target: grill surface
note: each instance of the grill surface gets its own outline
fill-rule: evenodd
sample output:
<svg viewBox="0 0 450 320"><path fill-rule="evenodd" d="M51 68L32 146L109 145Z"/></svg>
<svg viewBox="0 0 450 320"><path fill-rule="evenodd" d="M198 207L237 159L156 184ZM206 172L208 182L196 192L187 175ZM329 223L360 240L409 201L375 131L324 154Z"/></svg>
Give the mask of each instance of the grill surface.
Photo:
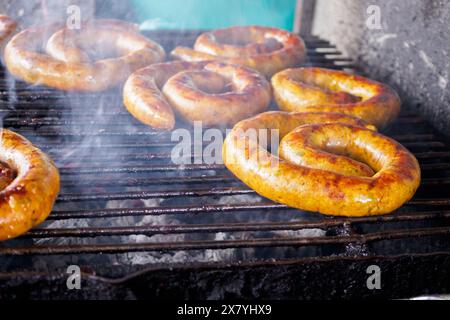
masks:
<svg viewBox="0 0 450 320"><path fill-rule="evenodd" d="M54 210L47 222L20 238L0 244L0 297L10 295L21 297L16 288L26 289L38 296L50 297L70 295L65 286L65 268L72 264L80 265L85 272L86 285L91 289L83 291L82 296L96 295L121 297L179 295L186 297L307 297L398 296L450 290L450 282L448 273L450 246L450 149L448 143L417 115L404 111L396 123L385 133L399 141L415 154L421 165L423 177L422 185L414 198L392 215L354 219L326 217L318 214L298 211L263 199L236 179L221 165L191 164L180 166L171 163L171 150L174 145L170 133L155 132L133 119L123 107L119 90L102 94L71 94L40 87L32 87L11 79L2 70L0 84L0 111L4 126L25 136L53 157L62 174L62 189ZM309 65L339 69L354 70L351 62L326 41L314 37L306 39ZM396 284L402 290L370 292L365 288L365 267L375 262L391 272L384 278L399 282L400 272L423 277L413 288L406 282ZM162 44L168 52L176 45L192 45L198 32L149 32L150 37ZM327 279L329 271L344 282ZM422 271L433 273L439 279L427 278ZM224 292L214 293L221 286Z"/></svg>

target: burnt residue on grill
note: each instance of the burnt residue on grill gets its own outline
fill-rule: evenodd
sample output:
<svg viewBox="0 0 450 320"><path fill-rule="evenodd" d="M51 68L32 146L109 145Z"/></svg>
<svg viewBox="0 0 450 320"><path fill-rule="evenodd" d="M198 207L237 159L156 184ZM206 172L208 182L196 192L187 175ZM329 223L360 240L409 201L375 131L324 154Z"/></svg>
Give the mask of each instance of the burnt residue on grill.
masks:
<svg viewBox="0 0 450 320"><path fill-rule="evenodd" d="M449 269L450 235L450 150L448 142L416 114L405 112L385 133L400 142L415 154L421 165L423 176L422 185L414 198L392 215L354 219L329 217L297 210L263 199L239 181L221 164L193 164L177 165L171 162L171 151L177 142L171 141L170 133L157 132L141 124L128 114L121 102L120 92L107 92L103 94L70 94L13 80L2 70L0 85L0 113L4 126L25 136L50 155L61 169L62 189L53 212L45 223L20 238L0 244L0 297L36 297L108 297L125 298L160 297L208 298L262 297L271 298L299 298L404 297L409 294L440 293L450 290L450 275L441 271ZM306 39L308 50L308 65L353 71L352 63L326 41L311 36ZM163 44L168 52L177 45L192 46L199 32L184 31L148 32L151 38ZM79 265L84 272L82 292L68 292L65 286L66 268L73 264ZM383 290L369 291L365 285L367 276L366 269L370 264L378 264L383 269Z"/></svg>

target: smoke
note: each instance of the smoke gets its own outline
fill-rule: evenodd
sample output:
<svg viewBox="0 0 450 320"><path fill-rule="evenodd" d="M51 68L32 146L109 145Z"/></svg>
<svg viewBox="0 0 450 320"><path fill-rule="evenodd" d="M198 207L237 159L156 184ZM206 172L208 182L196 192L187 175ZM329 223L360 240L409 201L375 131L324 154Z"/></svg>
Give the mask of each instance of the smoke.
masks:
<svg viewBox="0 0 450 320"><path fill-rule="evenodd" d="M7 83L9 94L7 105L11 115L18 111L27 125L21 132L51 155L61 170L63 186L60 195L135 194L146 191L187 190L193 188L192 184L156 184L127 186L119 183L130 181L131 185L140 179L152 180L187 177L206 178L222 174L214 171L193 172L181 170L170 172L116 171L112 169L150 165L168 165L171 158L125 160L135 153L142 154L164 152L169 149L156 146L151 143L167 144L170 140L170 134L153 134L149 128L137 123L126 111L122 103L121 86L102 93L69 93L24 83L9 77ZM245 248L233 249L163 252L137 252L122 254L50 256L33 256L28 262L33 269L42 271L63 269L72 264L86 265L101 272L105 266L128 266L132 268L147 265L166 263L210 262L214 261L231 262L246 260L306 256L316 253L315 249L297 248L284 248L262 249ZM156 226L161 227L209 224L222 225L229 223L245 223L250 225L256 222L299 221L308 219L300 214L275 210L266 212L241 212L237 214L216 214L212 213L160 215L124 216L109 218L97 218L49 220L39 227L54 230ZM55 246L62 245L159 243L164 242L181 244L187 241L203 241L246 240L268 237L316 237L325 235L326 230L315 229L267 232L236 232L161 234L138 234L127 236L69 237L35 239L17 239L7 245ZM137 208L148 208L209 205L224 206L235 204L261 204L265 201L257 195L241 195L218 197L211 196L201 197L159 198L118 200L58 201L53 212L58 213L104 209ZM88 20L95 15L94 1L66 1L54 0L32 1L17 1L24 7L20 10L24 27L44 21L48 23L58 22L63 23L67 17L67 7L74 4L81 6L81 20ZM169 19L154 18L144 22L140 27L145 30L176 27ZM19 267L23 261L11 259L10 263L3 263L1 270ZM111 172L79 173L88 168L111 169ZM178 38L171 38L170 41L190 46L181 32ZM131 11L114 1L126 17ZM103 15L112 8L100 5L99 13ZM28 108L39 109L38 115L28 114ZM212 183L209 188L217 187ZM49 124L41 126L40 122Z"/></svg>
<svg viewBox="0 0 450 320"><path fill-rule="evenodd" d="M153 18L155 19L150 19L146 20L140 24L140 30L142 31L146 31L162 29L172 29L176 27L176 24L160 18Z"/></svg>

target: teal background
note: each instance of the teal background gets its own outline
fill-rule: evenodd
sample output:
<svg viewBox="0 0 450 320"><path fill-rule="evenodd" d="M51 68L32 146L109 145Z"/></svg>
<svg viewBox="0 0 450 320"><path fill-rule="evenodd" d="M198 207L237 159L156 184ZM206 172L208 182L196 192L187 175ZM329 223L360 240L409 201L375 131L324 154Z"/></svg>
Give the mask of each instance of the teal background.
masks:
<svg viewBox="0 0 450 320"><path fill-rule="evenodd" d="M283 29L292 30L294 20L296 0L133 0L136 10L138 19L140 23L146 21L143 27L147 29L208 29L226 27L234 25L248 25L253 24L278 27Z"/></svg>

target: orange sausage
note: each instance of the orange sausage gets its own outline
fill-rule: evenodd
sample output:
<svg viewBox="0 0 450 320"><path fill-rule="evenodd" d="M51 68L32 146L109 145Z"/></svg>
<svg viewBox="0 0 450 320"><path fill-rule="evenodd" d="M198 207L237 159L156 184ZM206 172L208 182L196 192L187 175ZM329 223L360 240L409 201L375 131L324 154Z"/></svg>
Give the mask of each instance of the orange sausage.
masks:
<svg viewBox="0 0 450 320"><path fill-rule="evenodd" d="M26 232L46 219L50 213L60 188L60 180L58 171L53 162L48 156L34 146L22 136L5 129L0 131L0 159L2 170L10 172L0 178L0 223L0 240L7 240L18 236Z"/></svg>
<svg viewBox="0 0 450 320"><path fill-rule="evenodd" d="M16 22L7 16L5 15L0 15L0 49L1 59L3 59L4 48L16 31L17 30L17 26Z"/></svg>
<svg viewBox="0 0 450 320"><path fill-rule="evenodd" d="M318 212L329 215L344 216L363 216L387 214L397 209L405 202L412 198L420 183L420 168L414 156L397 142L372 130L370 126L363 128L361 120L341 114L323 113L298 113L270 112L239 122L227 137L223 147L223 159L228 169L259 194L272 200L299 209ZM251 135L245 132L250 129L278 129L281 140L278 158L259 145L258 141L251 141Z"/></svg>
<svg viewBox="0 0 450 320"><path fill-rule="evenodd" d="M266 110L271 100L271 90L269 82L260 74L244 67L220 62L202 62L194 63L178 61L156 64L140 70L131 75L124 87L124 103L129 112L140 121L157 129L170 130L175 126L175 111L188 122L201 121L206 126L220 126L233 125L238 121Z"/></svg>
<svg viewBox="0 0 450 320"><path fill-rule="evenodd" d="M58 26L51 26L28 29L21 32L10 41L5 50L5 60L9 71L18 78L30 83L43 85L69 91L102 91L123 84L132 72L145 66L163 61L166 56L161 46L135 32L130 31L132 27L117 25L108 20L103 26L101 22L86 24L79 30L62 29ZM47 54L41 54L40 50L46 47ZM99 59L91 59L91 55ZM101 48L100 52L96 51L96 49ZM48 35L52 35L49 40Z"/></svg>
<svg viewBox="0 0 450 320"><path fill-rule="evenodd" d="M347 114L358 117L379 128L383 128L393 122L400 112L401 101L396 92L388 86L360 76L348 74L344 72L320 68L300 68L284 70L273 76L272 83L275 99L281 110L293 112L335 112Z"/></svg>
<svg viewBox="0 0 450 320"><path fill-rule="evenodd" d="M298 66L304 59L306 51L305 45L303 41L299 36L281 29L257 26L237 26L229 28L216 30L202 34L197 40L193 49L182 47L178 47L171 53L174 58L187 61L197 61L214 60L225 61L230 63L244 65L260 72L269 77L277 72L290 67Z"/></svg>

